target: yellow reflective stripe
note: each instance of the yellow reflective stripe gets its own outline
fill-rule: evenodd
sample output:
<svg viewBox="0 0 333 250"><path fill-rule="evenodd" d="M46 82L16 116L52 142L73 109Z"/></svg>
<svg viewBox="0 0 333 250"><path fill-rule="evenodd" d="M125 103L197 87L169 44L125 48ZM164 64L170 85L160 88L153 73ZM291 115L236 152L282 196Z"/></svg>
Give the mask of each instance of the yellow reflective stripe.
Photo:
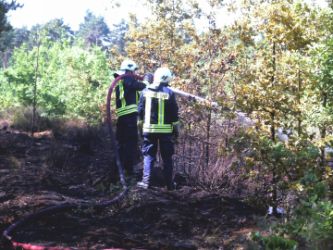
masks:
<svg viewBox="0 0 333 250"><path fill-rule="evenodd" d="M172 125L170 124L161 124L163 125L157 124L151 124L147 126L145 123L143 127L143 132L150 133L172 133Z"/></svg>
<svg viewBox="0 0 333 250"><path fill-rule="evenodd" d="M168 134L172 133L172 132L171 128L170 130L164 130L154 129L150 129L144 128L143 131L145 133L170 133Z"/></svg>
<svg viewBox="0 0 333 250"><path fill-rule="evenodd" d="M119 84L119 98L121 102L121 107L125 107L126 105L126 101L124 97L124 89L123 82L122 80Z"/></svg>
<svg viewBox="0 0 333 250"><path fill-rule="evenodd" d="M172 125L170 124L151 124L149 125L144 125L144 127L151 128L156 128L167 129L172 128Z"/></svg>
<svg viewBox="0 0 333 250"><path fill-rule="evenodd" d="M163 113L164 109L163 108L163 99L158 99L158 124L164 124Z"/></svg>
<svg viewBox="0 0 333 250"><path fill-rule="evenodd" d="M145 115L144 119L143 132L150 133L172 133L172 128L173 130L172 124L164 124L165 120L165 100L169 98L169 94L167 93L150 91L146 91L145 90L144 95L146 99L145 106ZM151 118L152 98L154 98L158 99L158 119L157 124L151 124Z"/></svg>
<svg viewBox="0 0 333 250"><path fill-rule="evenodd" d="M116 112L117 116L122 116L128 114L133 113L138 111L137 106L136 104L131 104L133 105L130 105L116 109Z"/></svg>
<svg viewBox="0 0 333 250"><path fill-rule="evenodd" d="M162 104L161 110L162 108L161 117L161 123L164 124L164 119L165 121L164 117L165 119L165 102L163 99Z"/></svg>
<svg viewBox="0 0 333 250"><path fill-rule="evenodd" d="M129 111L121 113L118 113L117 116L119 117L130 114L136 113L138 111L133 110L129 110Z"/></svg>

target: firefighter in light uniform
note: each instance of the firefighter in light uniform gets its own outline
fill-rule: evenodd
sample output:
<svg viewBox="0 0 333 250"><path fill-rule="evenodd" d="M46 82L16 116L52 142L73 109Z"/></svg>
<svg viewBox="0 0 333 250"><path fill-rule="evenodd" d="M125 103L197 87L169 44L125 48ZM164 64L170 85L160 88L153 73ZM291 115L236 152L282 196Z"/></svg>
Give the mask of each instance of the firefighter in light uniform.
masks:
<svg viewBox="0 0 333 250"><path fill-rule="evenodd" d="M154 82L141 92L138 108L139 116L139 121L142 122L143 134L143 140L142 151L144 158L144 165L142 181L137 183L138 186L144 188L149 188L151 173L156 157L159 144L163 163L163 172L167 187L170 191L174 188L172 179L173 173L173 167L172 156L174 152L173 136L178 136L178 108L173 91L167 87L172 77L172 74L168 68L158 68L154 74Z"/></svg>
<svg viewBox="0 0 333 250"><path fill-rule="evenodd" d="M124 74L129 74L129 75L120 80L115 89L116 95L116 113L118 118L117 122L116 131L116 136L118 143L118 149L120 157L121 162L124 168L127 175L133 174L133 167L136 159L138 155L137 152L138 143L137 122L137 118L138 112L137 105L139 97L139 91L143 90L146 86L145 83L136 80L134 76L130 76L137 70L137 66L135 62L131 60L124 60L121 65L120 70L115 73L114 77Z"/></svg>

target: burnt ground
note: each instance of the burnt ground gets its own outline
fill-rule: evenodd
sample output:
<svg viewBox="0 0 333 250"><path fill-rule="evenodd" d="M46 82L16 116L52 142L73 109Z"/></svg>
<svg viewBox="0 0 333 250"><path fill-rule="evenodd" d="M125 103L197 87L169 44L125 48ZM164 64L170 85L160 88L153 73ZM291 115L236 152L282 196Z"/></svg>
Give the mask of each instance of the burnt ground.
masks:
<svg viewBox="0 0 333 250"><path fill-rule="evenodd" d="M65 134L54 134L49 131L35 133L33 137L26 133L7 128L0 130L0 233L13 223L36 211L50 206L70 203L79 205L76 208L43 215L18 228L12 235L15 241L47 246L69 247L73 249L109 249L113 248L126 249L250 249L249 234L257 229L255 222L259 212L238 200L216 192L208 192L192 186L184 186L174 191L168 191L163 188L144 190L135 187L136 179L129 180L130 190L125 198L117 204L98 208L88 206L82 207L78 204L86 204L110 199L121 191L121 186L111 183L112 177L110 172L113 156L107 134L105 129L95 130L70 130ZM2 244L1 249L7 248Z"/></svg>

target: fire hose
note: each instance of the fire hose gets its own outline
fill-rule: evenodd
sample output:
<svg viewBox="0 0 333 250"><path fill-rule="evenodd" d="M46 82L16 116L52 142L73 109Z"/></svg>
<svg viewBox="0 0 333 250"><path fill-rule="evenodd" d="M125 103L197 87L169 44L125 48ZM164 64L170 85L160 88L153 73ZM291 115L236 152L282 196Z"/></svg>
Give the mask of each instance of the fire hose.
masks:
<svg viewBox="0 0 333 250"><path fill-rule="evenodd" d="M47 207L36 212L28 215L22 218L16 222L12 224L3 232L1 241L6 248L7 249L14 249L18 248L26 250L69 250L72 248L60 247L51 247L32 244L19 242L13 239L12 233L20 227L42 216L52 213L57 213L62 212L73 209L80 208L82 209L87 208L100 208L108 206L115 204L124 198L128 192L128 188L125 181L123 168L117 148L117 142L112 128L111 107L111 98L113 90L119 81L126 76L131 75L140 80L143 78L139 76L132 74L126 74L118 76L114 79L109 88L107 98L106 108L107 112L107 122L109 133L111 140L112 147L115 153L116 163L118 170L120 180L123 190L116 196L110 200L95 202L88 202L77 204L69 203Z"/></svg>
<svg viewBox="0 0 333 250"><path fill-rule="evenodd" d="M132 73L125 73L127 74L120 75L115 78L110 87L107 96L107 101L106 105L107 113L107 122L110 138L111 136L111 142L115 153L116 163L118 170L121 184L125 190L127 188L124 176L124 172L119 153L118 148L118 144L114 134L112 126L111 111L111 98L113 90L117 84L120 80L127 76L132 76L139 80L140 80L144 78L140 76Z"/></svg>
<svg viewBox="0 0 333 250"><path fill-rule="evenodd" d="M219 106L217 102L211 101L208 100L202 97L197 96L180 90L172 87L169 87L174 93L183 97L185 97L191 100L196 101L203 104L211 107L216 108Z"/></svg>
<svg viewBox="0 0 333 250"><path fill-rule="evenodd" d="M125 197L128 191L128 188L124 176L124 172L120 157L118 150L118 144L114 134L112 126L111 107L111 98L113 91L117 84L120 80L127 76L132 76L141 81L144 77L131 73L126 74L120 75L114 79L109 88L107 96L106 108L107 114L107 120L106 120L113 150L115 154L116 163L118 170L120 182L123 188L123 189L117 196L110 200L97 202L87 202L79 204L68 203L59 205L51 206L40 210L34 213L28 215L22 218L16 222L12 224L3 232L1 240L6 247L6 249L15 249L18 247L25 250L69 250L72 248L56 247L50 247L19 242L15 241L11 235L16 230L20 227L42 216L52 213L58 213L77 208L99 208L115 204ZM217 103L209 101L201 97L170 87L170 88L174 93L187 98L200 102L206 105L210 105L212 107L218 107Z"/></svg>

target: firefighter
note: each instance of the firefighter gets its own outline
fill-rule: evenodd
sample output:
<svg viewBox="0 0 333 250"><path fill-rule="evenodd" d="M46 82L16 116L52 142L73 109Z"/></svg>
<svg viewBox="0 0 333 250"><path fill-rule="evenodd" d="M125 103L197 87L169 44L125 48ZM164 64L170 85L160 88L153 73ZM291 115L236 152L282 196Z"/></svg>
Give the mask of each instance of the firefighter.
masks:
<svg viewBox="0 0 333 250"><path fill-rule="evenodd" d="M143 90L146 86L146 84L137 80L133 75L137 69L137 65L134 61L127 59L122 62L121 65L120 70L115 73L114 77L124 74L128 74L120 80L115 89L116 95L116 113L118 118L116 128L116 138L118 142L118 149L121 162L127 175L132 175L135 161L138 155L137 151L138 147L138 141L137 122L138 110L137 105L139 97L139 91Z"/></svg>
<svg viewBox="0 0 333 250"><path fill-rule="evenodd" d="M163 161L163 173L167 188L170 190L174 189L172 177L173 175L173 167L172 156L174 152L174 137L178 137L178 108L174 93L168 86L169 83L172 78L172 72L167 68L158 68L154 74L154 82L141 92L138 108L139 116L139 120L142 124L143 134L143 140L142 151L144 159L144 165L142 181L137 183L137 186L147 189L150 185L151 172L156 160L156 156L159 144L162 159Z"/></svg>

